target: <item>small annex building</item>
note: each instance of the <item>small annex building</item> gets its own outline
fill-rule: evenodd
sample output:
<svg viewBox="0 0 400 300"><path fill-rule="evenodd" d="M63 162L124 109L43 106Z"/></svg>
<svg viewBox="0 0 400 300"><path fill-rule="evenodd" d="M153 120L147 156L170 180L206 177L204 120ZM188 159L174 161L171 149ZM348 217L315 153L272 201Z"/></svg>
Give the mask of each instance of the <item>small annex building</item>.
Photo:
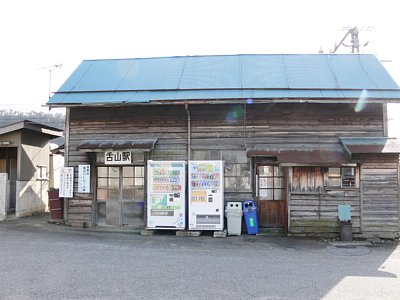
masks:
<svg viewBox="0 0 400 300"><path fill-rule="evenodd" d="M145 210L146 164L147 160L224 160L224 201L239 201L255 199L258 205L259 227L263 230L280 230L290 236L336 237L339 231L338 218L338 205L350 204L353 235L360 237L398 237L400 229L399 211L399 160L400 146L396 139L388 137L387 122L387 103L400 103L400 88L374 55L354 54L349 55L329 54L269 54L263 55L227 55L91 60L84 60L47 103L51 107L67 107L65 152L66 166L73 167L76 175L79 164L91 165L90 193L79 193L77 187L79 178L75 178L73 196L66 201L65 217L67 221L93 226L106 225L144 227ZM132 159L128 164L106 165L105 151L131 151Z"/></svg>
<svg viewBox="0 0 400 300"><path fill-rule="evenodd" d="M48 183L49 163L50 147L49 140L64 135L62 130L27 120L24 120L19 122L4 126L0 128L0 220L4 220L7 214L11 214L20 217L29 216L36 212L43 211L47 208L48 202Z"/></svg>

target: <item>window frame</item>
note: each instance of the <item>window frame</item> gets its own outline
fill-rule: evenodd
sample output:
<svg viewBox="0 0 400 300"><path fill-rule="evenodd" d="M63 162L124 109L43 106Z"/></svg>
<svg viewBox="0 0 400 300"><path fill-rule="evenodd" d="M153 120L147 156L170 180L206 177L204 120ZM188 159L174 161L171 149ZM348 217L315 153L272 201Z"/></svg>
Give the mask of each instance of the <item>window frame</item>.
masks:
<svg viewBox="0 0 400 300"><path fill-rule="evenodd" d="M359 175L359 166L335 166L333 167L328 167L327 174L326 188L332 188L351 189L355 189L359 188L360 184ZM354 185L344 185L344 181L345 179L349 179L354 181ZM344 169L351 169L353 174L352 175L348 175L344 174ZM334 173L330 173L331 169L333 172L333 169L339 169L339 172ZM330 182L335 181L333 180L340 181L340 184L333 184Z"/></svg>
<svg viewBox="0 0 400 300"><path fill-rule="evenodd" d="M36 172L36 176L37 180L42 180L47 181L49 179L48 166L42 165L37 165Z"/></svg>
<svg viewBox="0 0 400 300"><path fill-rule="evenodd" d="M286 182L285 169L277 164L268 164L264 165L257 165L257 179L256 190L257 196L260 201L280 201L285 199L286 195ZM260 167L270 167L272 171L272 174L260 174ZM260 183L262 179L266 181L268 186L268 182L272 183L272 187L267 187L265 188L261 187ZM268 191L272 191L272 197L270 198L267 196L261 196L261 190L266 190L268 195ZM280 194L275 193L280 190ZM277 182L281 183L277 185ZM277 197L276 195L281 195Z"/></svg>

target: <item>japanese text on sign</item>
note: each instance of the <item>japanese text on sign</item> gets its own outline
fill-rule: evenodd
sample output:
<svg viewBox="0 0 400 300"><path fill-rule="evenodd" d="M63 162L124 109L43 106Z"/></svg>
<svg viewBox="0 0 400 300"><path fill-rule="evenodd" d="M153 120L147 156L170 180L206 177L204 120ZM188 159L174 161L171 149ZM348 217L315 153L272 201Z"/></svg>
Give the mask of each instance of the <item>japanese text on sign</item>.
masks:
<svg viewBox="0 0 400 300"><path fill-rule="evenodd" d="M115 165L118 164L131 164L131 152L129 151L107 151L109 152L105 152L105 164Z"/></svg>
<svg viewBox="0 0 400 300"><path fill-rule="evenodd" d="M73 196L74 173L74 168L72 167L63 167L65 168L61 168L60 177L60 181L59 196L61 197L68 198L72 198Z"/></svg>
<svg viewBox="0 0 400 300"><path fill-rule="evenodd" d="M78 172L78 192L81 193L90 193L90 165L79 165Z"/></svg>

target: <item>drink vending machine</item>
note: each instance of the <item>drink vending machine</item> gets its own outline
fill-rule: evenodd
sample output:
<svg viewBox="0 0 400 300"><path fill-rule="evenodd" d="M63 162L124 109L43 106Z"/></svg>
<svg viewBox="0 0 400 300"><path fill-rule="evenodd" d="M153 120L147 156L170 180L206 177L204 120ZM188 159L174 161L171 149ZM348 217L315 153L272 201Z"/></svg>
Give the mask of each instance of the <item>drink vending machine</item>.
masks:
<svg viewBox="0 0 400 300"><path fill-rule="evenodd" d="M189 230L223 230L224 218L224 212L223 208L224 204L224 200L223 161L189 161L188 182L189 188L188 211Z"/></svg>
<svg viewBox="0 0 400 300"><path fill-rule="evenodd" d="M185 229L186 195L185 196L186 184L186 161L154 161L150 160L147 164L147 224L146 228L151 229Z"/></svg>

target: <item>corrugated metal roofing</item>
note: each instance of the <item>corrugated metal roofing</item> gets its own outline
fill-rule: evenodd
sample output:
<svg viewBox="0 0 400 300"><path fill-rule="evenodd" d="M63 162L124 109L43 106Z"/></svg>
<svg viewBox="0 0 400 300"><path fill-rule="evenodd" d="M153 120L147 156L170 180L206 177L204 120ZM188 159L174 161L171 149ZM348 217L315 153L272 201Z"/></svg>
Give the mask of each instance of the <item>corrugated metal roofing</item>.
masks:
<svg viewBox="0 0 400 300"><path fill-rule="evenodd" d="M150 150L154 149L154 146L158 139L129 139L125 140L85 140L78 145L77 150L83 151L97 149L119 150L124 149L128 150L129 149L142 149L150 151Z"/></svg>
<svg viewBox="0 0 400 300"><path fill-rule="evenodd" d="M281 55L247 55L201 56L99 60L88 60L83 62L48 102L49 105L56 104L132 103L166 100L227 99L293 99L358 98L365 88L371 98L400 100L400 89L374 55L313 54L307 55L282 54Z"/></svg>
<svg viewBox="0 0 400 300"><path fill-rule="evenodd" d="M341 142L345 148L350 154L361 153L380 153L395 154L400 153L400 145L396 138L376 137L346 137L340 138Z"/></svg>
<svg viewBox="0 0 400 300"><path fill-rule="evenodd" d="M262 150L259 149L255 150L247 150L247 156L249 157L262 156L277 157L278 163L288 165L294 164L299 165L330 165L345 164L350 162L350 158L342 151L333 151L317 149L292 150L286 149L272 150L268 149Z"/></svg>

